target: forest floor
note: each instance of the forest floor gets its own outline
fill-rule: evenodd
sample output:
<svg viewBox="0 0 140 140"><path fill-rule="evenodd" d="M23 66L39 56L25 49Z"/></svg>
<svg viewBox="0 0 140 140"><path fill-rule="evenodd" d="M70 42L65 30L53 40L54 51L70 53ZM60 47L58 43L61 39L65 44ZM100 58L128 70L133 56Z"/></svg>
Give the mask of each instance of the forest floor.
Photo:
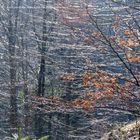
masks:
<svg viewBox="0 0 140 140"><path fill-rule="evenodd" d="M129 123L124 126L116 128L107 133L105 133L101 139L102 140L140 140L140 119Z"/></svg>

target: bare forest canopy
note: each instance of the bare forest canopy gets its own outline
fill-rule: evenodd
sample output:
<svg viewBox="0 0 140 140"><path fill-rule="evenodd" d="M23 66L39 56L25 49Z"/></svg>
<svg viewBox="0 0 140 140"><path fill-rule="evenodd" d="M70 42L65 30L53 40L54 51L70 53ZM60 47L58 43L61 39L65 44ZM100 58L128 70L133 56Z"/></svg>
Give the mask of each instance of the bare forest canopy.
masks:
<svg viewBox="0 0 140 140"><path fill-rule="evenodd" d="M0 140L89 140L100 139L115 126L122 125L132 120L136 120L140 115L140 0L1 0L0 3ZM126 134L125 139L129 139ZM138 124L136 127L139 128Z"/></svg>

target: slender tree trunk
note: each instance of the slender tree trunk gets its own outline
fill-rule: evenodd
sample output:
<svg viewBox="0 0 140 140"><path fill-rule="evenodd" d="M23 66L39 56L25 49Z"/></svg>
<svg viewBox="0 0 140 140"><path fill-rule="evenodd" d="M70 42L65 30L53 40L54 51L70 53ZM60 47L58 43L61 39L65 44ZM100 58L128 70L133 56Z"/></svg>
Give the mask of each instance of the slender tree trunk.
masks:
<svg viewBox="0 0 140 140"><path fill-rule="evenodd" d="M41 61L39 74L38 79L38 90L37 95L40 96L44 96L45 90L45 61L44 54L45 53L41 54Z"/></svg>
<svg viewBox="0 0 140 140"><path fill-rule="evenodd" d="M24 125L26 136L29 132L29 125L30 127L29 120L30 115L29 112L30 114L29 105L29 94L27 82L28 78L28 65L27 58L28 60L27 56L27 52L28 50L26 45L26 48L23 41L23 37L22 39L22 76L24 83L23 89L24 95L24 103L25 101L24 108L24 116L25 114L24 121ZM24 52L26 52L25 57L25 62L24 59Z"/></svg>
<svg viewBox="0 0 140 140"><path fill-rule="evenodd" d="M38 87L37 96L39 97L43 97L45 93L45 71L46 73L45 62L46 47L47 35L46 37L47 33L47 27L46 23L47 13L47 0L45 0L44 7L43 22L43 27L42 31L43 29L42 34L43 34L42 39L41 53L41 57L40 66L38 77ZM35 117L35 134L37 138L40 138L43 134L44 136L44 130L43 128L45 127L43 127L45 124L45 116L43 112L42 113L41 108L44 106L40 105L37 107L40 108L36 110Z"/></svg>
<svg viewBox="0 0 140 140"><path fill-rule="evenodd" d="M16 82L16 71L14 59L11 57L15 57L13 55L9 58L10 60L10 126L12 129L11 128L11 133L15 132L15 131L17 127L18 122L17 119L18 121L17 114L17 94L15 82ZM11 45L10 47L12 48Z"/></svg>
<svg viewBox="0 0 140 140"><path fill-rule="evenodd" d="M18 121L17 116L17 98L16 83L16 69L15 54L15 40L13 30L13 26L11 20L9 22L9 55L10 71L10 121L11 133L14 133L16 130L18 122L17 119Z"/></svg>
<svg viewBox="0 0 140 140"><path fill-rule="evenodd" d="M17 97L16 80L16 54L15 47L17 38L16 34L17 36L18 15L19 17L19 7L22 0L18 0L17 3L12 3L12 0L9 0L9 11L8 11L9 16L8 23L9 21L8 26L8 37L9 49L8 47L9 53L9 59L10 71L10 75L9 73L10 77L10 121L11 133L15 133L18 127L18 112L17 101ZM13 6L17 7L16 11L11 8L13 7L15 7Z"/></svg>

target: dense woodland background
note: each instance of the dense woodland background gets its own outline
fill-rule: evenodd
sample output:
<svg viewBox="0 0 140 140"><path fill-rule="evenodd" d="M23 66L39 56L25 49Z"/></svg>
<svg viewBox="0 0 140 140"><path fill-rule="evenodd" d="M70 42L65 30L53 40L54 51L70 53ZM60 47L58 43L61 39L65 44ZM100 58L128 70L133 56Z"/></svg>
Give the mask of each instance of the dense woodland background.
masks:
<svg viewBox="0 0 140 140"><path fill-rule="evenodd" d="M104 134L121 125L121 126L133 120L137 121L140 115L140 0L49 0L1 0L0 3L0 140L10 140L10 138L16 140L22 140L23 137L27 137L23 140L30 140L42 138L42 140L97 140L104 136ZM127 140L131 137L126 135ZM122 139L119 136L118 140Z"/></svg>

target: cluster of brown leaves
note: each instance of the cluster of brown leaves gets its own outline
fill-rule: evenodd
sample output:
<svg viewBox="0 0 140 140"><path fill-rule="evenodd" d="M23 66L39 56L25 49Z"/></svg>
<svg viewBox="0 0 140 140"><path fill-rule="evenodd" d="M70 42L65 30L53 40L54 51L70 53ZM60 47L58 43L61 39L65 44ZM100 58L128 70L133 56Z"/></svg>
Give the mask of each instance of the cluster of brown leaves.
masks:
<svg viewBox="0 0 140 140"><path fill-rule="evenodd" d="M90 101L92 100L80 99L74 99L76 100L72 101L72 103L74 106L78 106L82 107L83 110L91 110L93 108L91 106L94 102L94 100Z"/></svg>
<svg viewBox="0 0 140 140"><path fill-rule="evenodd" d="M131 37L134 33L131 31L127 29L126 30L125 29L123 33L124 35L125 36Z"/></svg>
<svg viewBox="0 0 140 140"><path fill-rule="evenodd" d="M119 44L122 48L126 48L130 46L138 46L139 44L138 40L132 39L133 38L128 38L125 40L124 41L121 37L117 37L118 46Z"/></svg>
<svg viewBox="0 0 140 140"><path fill-rule="evenodd" d="M130 83L129 85L127 81L127 83L123 85L118 84L117 82L117 78L114 76L109 76L107 72L102 70L98 70L97 72L93 73L88 73L87 71L83 73L81 77L82 79L82 86L86 87L88 86L92 86L94 88L93 91L88 91L86 92L84 97L82 98L85 100L75 100L74 103L76 105L85 106L86 103L86 108L90 108L88 107L92 105L90 104L94 104L97 101L104 98L109 99L109 100L117 97L118 98L128 98L129 96L129 89Z"/></svg>
<svg viewBox="0 0 140 140"><path fill-rule="evenodd" d="M65 74L61 76L60 79L62 80L69 81L73 81L75 78L75 76L71 74Z"/></svg>
<svg viewBox="0 0 140 140"><path fill-rule="evenodd" d="M84 109L82 110L87 110L91 109L91 106L97 101L103 99L107 99L111 100L115 98L122 98L124 99L129 98L129 89L130 83L128 82L125 83L127 84L118 84L117 79L118 81L118 77L112 76L110 75L105 71L98 69L97 68L96 72L90 72L86 71L82 73L81 77L82 83L80 84L84 87L91 87L94 89L91 91L86 91L83 96L82 94L82 99L80 98L76 99L72 101L72 105L76 106L81 107ZM62 78L62 80L66 80L70 81L75 79L74 78L72 75L64 75Z"/></svg>
<svg viewBox="0 0 140 140"><path fill-rule="evenodd" d="M110 93L114 92L116 93L114 90L116 90L117 88L117 90L117 94L119 90L122 90L122 86L121 85L117 83L117 79L119 79L115 76L112 76L107 73L108 72L101 70L96 71L98 72L92 73L84 72L82 75L82 86L92 86L101 93L101 91L104 93Z"/></svg>
<svg viewBox="0 0 140 140"><path fill-rule="evenodd" d="M118 32L114 30L114 36L110 36L106 38L110 41L110 42L112 46L113 47L117 49L118 47L123 49L126 55L128 61L131 62L140 62L140 58L138 50L139 50L138 48L140 45L140 43L138 37L135 36L137 36L137 32L134 32L128 29L124 29L126 30L123 30L118 33ZM137 49L132 49L135 48Z"/></svg>

